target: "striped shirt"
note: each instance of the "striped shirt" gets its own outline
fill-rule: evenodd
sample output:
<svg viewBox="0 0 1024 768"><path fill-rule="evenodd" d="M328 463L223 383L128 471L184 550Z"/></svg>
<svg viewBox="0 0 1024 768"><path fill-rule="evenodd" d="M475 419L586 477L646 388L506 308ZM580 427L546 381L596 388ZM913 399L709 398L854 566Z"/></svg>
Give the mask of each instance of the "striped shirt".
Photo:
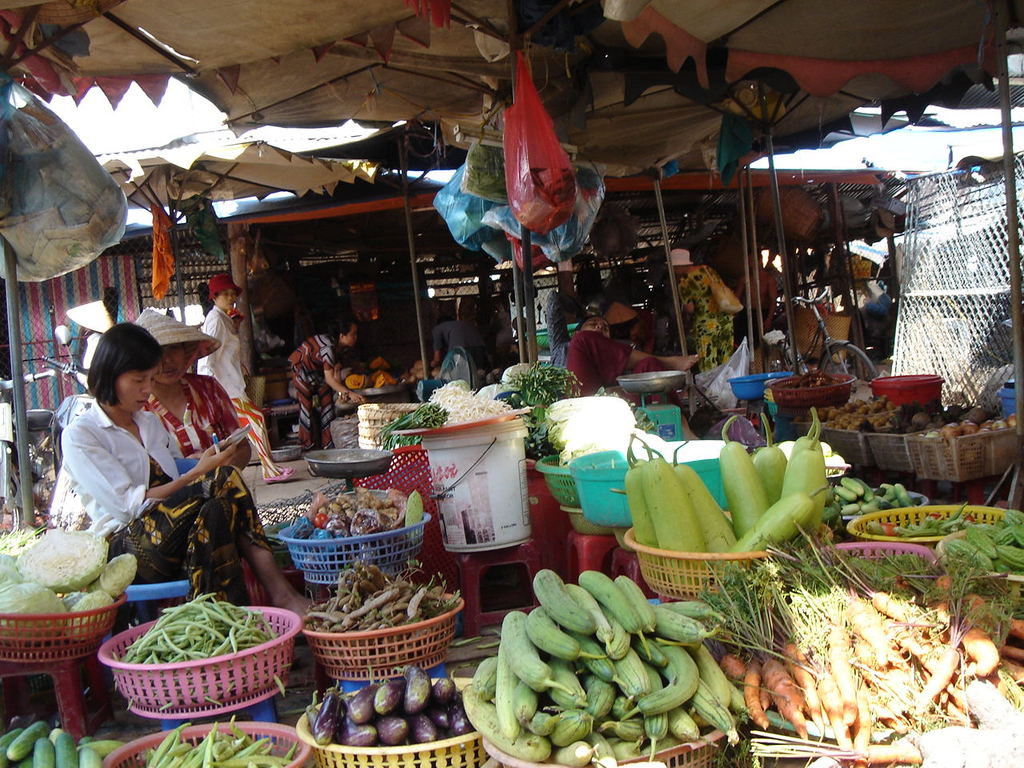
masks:
<svg viewBox="0 0 1024 768"><path fill-rule="evenodd" d="M152 394L145 408L159 417L165 429L176 438L184 457L188 457L195 453L204 451L212 445L214 434L221 440L240 427L236 411L223 387L212 377L194 374L185 374L180 381L186 396L186 406L181 419L171 412Z"/></svg>

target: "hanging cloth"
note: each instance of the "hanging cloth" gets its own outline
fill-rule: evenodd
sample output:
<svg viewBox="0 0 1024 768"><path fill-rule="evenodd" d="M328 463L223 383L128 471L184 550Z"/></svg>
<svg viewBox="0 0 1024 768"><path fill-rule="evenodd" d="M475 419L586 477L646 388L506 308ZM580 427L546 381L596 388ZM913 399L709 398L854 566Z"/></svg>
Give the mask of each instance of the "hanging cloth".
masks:
<svg viewBox="0 0 1024 768"><path fill-rule="evenodd" d="M451 0L406 0L406 5L413 9L418 16L425 18L429 16L433 26L439 28L445 28L450 26L451 4Z"/></svg>
<svg viewBox="0 0 1024 768"><path fill-rule="evenodd" d="M154 299L162 299L166 294L170 286L170 279L174 272L175 266L175 261L170 239L170 233L171 221L160 205L154 204L152 208L152 291Z"/></svg>

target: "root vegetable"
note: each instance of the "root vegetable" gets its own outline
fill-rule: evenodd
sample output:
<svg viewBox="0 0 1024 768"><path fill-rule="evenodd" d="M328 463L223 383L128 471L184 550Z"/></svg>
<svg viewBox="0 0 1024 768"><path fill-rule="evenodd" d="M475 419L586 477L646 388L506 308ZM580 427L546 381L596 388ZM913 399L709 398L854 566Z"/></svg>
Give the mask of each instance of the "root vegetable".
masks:
<svg viewBox="0 0 1024 768"><path fill-rule="evenodd" d="M813 675L807 666L807 659L794 643L785 644L783 651L787 659L787 669L800 689L804 697L807 712L814 723L820 731L824 728L825 722Z"/></svg>
<svg viewBox="0 0 1024 768"><path fill-rule="evenodd" d="M771 659L762 666L762 684L770 691L777 710L782 716L792 724L800 737L806 739L807 733L806 719L803 712L805 705L804 698L796 684L786 671L781 662Z"/></svg>
<svg viewBox="0 0 1024 768"><path fill-rule="evenodd" d="M1001 662L1002 669L1005 670L1016 683L1024 682L1024 666L1021 665L1009 660L1005 659Z"/></svg>
<svg viewBox="0 0 1024 768"><path fill-rule="evenodd" d="M933 666L929 667L931 674L918 696L915 703L916 710L920 712L926 710L939 695L947 688L960 665L961 658L958 650L951 646L945 646L933 661Z"/></svg>
<svg viewBox="0 0 1024 768"><path fill-rule="evenodd" d="M868 606L858 599L853 599L847 609L847 618L854 633L865 642L857 644L858 654L863 649L867 650L868 663L876 667L881 667L889 662L891 654L891 641L887 633L877 610Z"/></svg>
<svg viewBox="0 0 1024 768"><path fill-rule="evenodd" d="M844 721L848 726L852 726L857 717L857 683L850 663L851 651L849 637L844 629L837 625L833 625L830 631L829 640L829 665L842 699Z"/></svg>
<svg viewBox="0 0 1024 768"><path fill-rule="evenodd" d="M1024 620L1014 619L1010 622L1009 635L1020 640L1024 640Z"/></svg>
<svg viewBox="0 0 1024 768"><path fill-rule="evenodd" d="M746 670L746 666L742 660L735 655L727 653L723 655L719 661L719 665L723 671L727 676L735 681L739 681L744 679Z"/></svg>
<svg viewBox="0 0 1024 768"><path fill-rule="evenodd" d="M888 765L895 764L918 765L922 764L922 756L920 751L912 744L901 741L890 744L870 744L867 750L867 761L869 765Z"/></svg>
<svg viewBox="0 0 1024 768"><path fill-rule="evenodd" d="M823 711L834 731L837 742L842 749L852 749L852 742L845 720L843 701L836 682L832 676L826 671L819 676L817 683L818 696L821 702Z"/></svg>
<svg viewBox="0 0 1024 768"><path fill-rule="evenodd" d="M854 750L860 754L866 756L870 745L873 722L868 695L866 689L862 687L858 692L857 700L858 710L858 715L853 727L853 736ZM855 768L866 768L867 760L859 760L854 763Z"/></svg>
<svg viewBox="0 0 1024 768"><path fill-rule="evenodd" d="M986 677L998 668L999 660L999 652L993 641L985 631L977 627L973 627L964 634L961 642L967 655L975 664L975 675L979 677Z"/></svg>
<svg viewBox="0 0 1024 768"><path fill-rule="evenodd" d="M910 619L906 604L902 601L896 599L887 593L883 592L876 592L872 594L872 604L877 611L894 620L900 622L908 622Z"/></svg>
<svg viewBox="0 0 1024 768"><path fill-rule="evenodd" d="M1014 646L1004 645L999 650L1000 654L1005 658L1011 659L1017 661L1024 661L1024 649L1018 648Z"/></svg>
<svg viewBox="0 0 1024 768"><path fill-rule="evenodd" d="M752 659L747 665L743 680L744 686L743 690L744 700L751 720L761 728L767 729L770 724L761 701L761 682L760 665L757 661Z"/></svg>

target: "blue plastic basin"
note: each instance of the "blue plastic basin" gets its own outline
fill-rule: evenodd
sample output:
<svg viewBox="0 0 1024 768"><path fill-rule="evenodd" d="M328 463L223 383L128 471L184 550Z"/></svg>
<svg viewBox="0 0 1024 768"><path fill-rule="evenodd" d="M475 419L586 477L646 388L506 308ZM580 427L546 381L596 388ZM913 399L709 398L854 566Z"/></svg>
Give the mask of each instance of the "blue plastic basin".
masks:
<svg viewBox="0 0 1024 768"><path fill-rule="evenodd" d="M728 381L737 399L742 400L755 400L764 398L765 385L768 380L779 378L784 378L792 375L792 372L773 372L730 378Z"/></svg>

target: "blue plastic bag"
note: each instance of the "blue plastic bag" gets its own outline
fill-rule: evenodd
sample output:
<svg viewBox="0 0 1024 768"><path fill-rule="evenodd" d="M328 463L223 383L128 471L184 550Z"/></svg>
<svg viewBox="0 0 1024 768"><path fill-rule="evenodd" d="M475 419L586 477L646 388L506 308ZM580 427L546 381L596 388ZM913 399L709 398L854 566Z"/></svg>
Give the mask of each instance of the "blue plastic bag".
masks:
<svg viewBox="0 0 1024 768"><path fill-rule="evenodd" d="M482 250L484 244L501 236L482 221L484 215L498 204L462 191L462 182L465 169L464 164L455 173L450 180L436 195L433 205L445 221L455 241L465 248L476 251Z"/></svg>

